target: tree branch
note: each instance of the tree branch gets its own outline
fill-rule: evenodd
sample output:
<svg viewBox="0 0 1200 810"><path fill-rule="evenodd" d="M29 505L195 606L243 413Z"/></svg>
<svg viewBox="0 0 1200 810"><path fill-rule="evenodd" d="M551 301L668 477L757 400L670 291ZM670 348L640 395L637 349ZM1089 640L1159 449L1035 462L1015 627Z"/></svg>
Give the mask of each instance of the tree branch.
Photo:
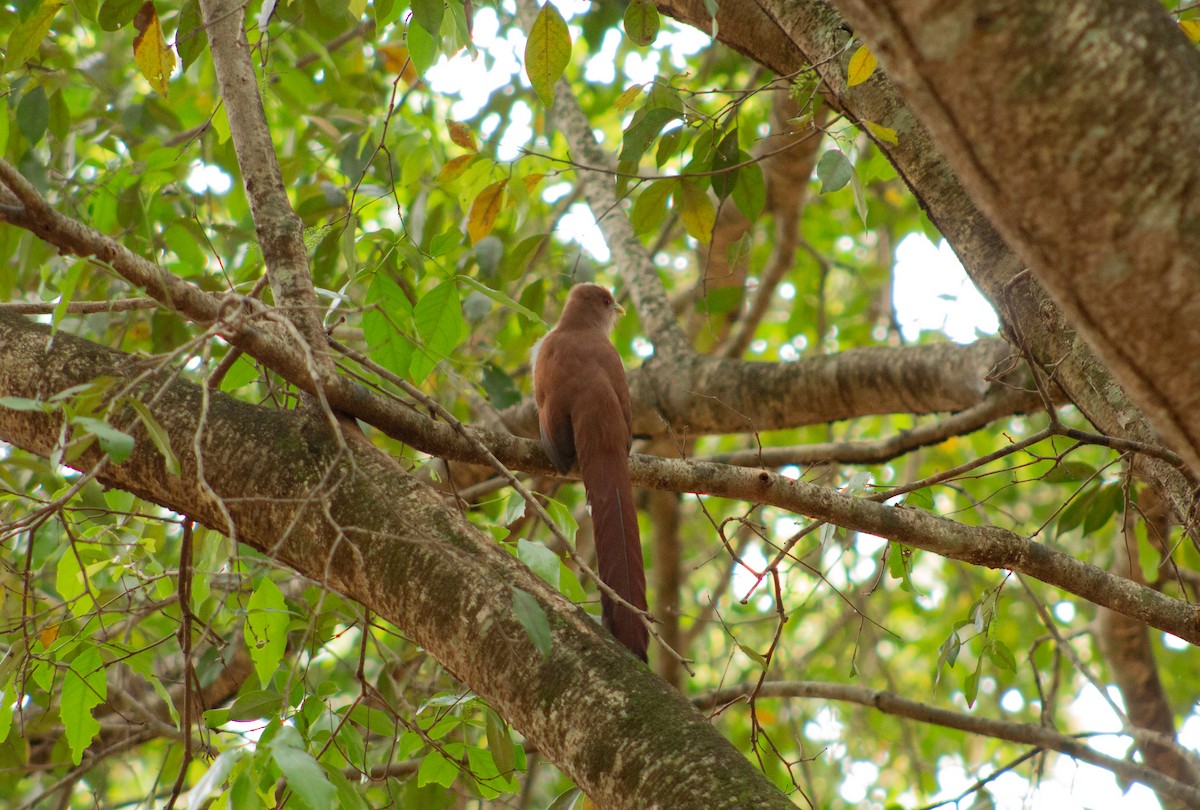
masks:
<svg viewBox="0 0 1200 810"><path fill-rule="evenodd" d="M974 716L925 704L884 691L849 685L808 681L777 681L729 687L697 696L692 700L700 708L710 710L727 707L754 694L758 698L799 698L841 701L866 706L887 714L1047 750L1052 750L1108 770L1123 779L1141 782L1164 796L1169 796L1200 807L1200 788L1179 781L1142 764L1107 756L1088 746L1080 739L1059 733L1047 727L1025 723L1012 723Z"/></svg>

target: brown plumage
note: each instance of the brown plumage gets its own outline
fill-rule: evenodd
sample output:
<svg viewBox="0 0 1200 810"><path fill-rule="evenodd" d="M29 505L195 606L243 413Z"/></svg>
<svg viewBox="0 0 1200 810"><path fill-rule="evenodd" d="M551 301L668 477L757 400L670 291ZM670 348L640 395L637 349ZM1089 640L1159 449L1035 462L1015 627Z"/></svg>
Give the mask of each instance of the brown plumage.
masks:
<svg viewBox="0 0 1200 810"><path fill-rule="evenodd" d="M608 290L595 284L579 284L572 289L558 323L535 348L534 385L543 447L559 472L566 473L577 460L591 507L599 578L623 599L641 610L646 610L645 576L637 518L628 469L628 456L632 439L632 421L629 393L620 357L608 338L622 310ZM601 593L602 623L613 635L643 661L647 658L648 631L639 616Z"/></svg>

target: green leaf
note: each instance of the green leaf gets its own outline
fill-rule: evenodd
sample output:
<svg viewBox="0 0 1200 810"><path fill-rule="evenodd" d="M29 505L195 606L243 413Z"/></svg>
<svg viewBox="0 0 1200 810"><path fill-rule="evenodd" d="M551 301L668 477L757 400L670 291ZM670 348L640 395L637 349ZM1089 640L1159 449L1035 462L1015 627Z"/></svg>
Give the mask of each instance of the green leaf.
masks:
<svg viewBox="0 0 1200 810"><path fill-rule="evenodd" d="M113 427L104 421L90 417L76 416L71 418L71 423L82 429L88 435L95 436L99 441L101 448L114 463L119 464L126 460L131 454L135 446L135 441L132 436Z"/></svg>
<svg viewBox="0 0 1200 810"><path fill-rule="evenodd" d="M18 19L24 21L28 19L32 13L40 7L40 0L14 0L13 4L18 14Z"/></svg>
<svg viewBox="0 0 1200 810"><path fill-rule="evenodd" d="M724 200L734 189L740 169L730 168L739 164L741 156L738 141L738 129L734 128L719 142L714 154L712 171L718 172L711 177L711 184L714 192L719 200Z"/></svg>
<svg viewBox="0 0 1200 810"><path fill-rule="evenodd" d="M939 648L939 657L937 667L939 671L939 678L941 669L946 665L952 668L955 664L959 653L961 649L961 643L957 632L952 632Z"/></svg>
<svg viewBox="0 0 1200 810"><path fill-rule="evenodd" d="M583 793L579 788L571 788L556 797L546 810L571 810Z"/></svg>
<svg viewBox="0 0 1200 810"><path fill-rule="evenodd" d="M818 161L816 171L818 178L822 183L820 193L824 194L836 191L842 188L850 181L853 171L852 165L844 153L837 149L830 149L824 153Z"/></svg>
<svg viewBox="0 0 1200 810"><path fill-rule="evenodd" d="M438 37L429 33L423 26L417 25L408 27L406 34L406 42L411 60L418 73L423 76L435 63L440 53Z"/></svg>
<svg viewBox="0 0 1200 810"><path fill-rule="evenodd" d="M76 555L71 548L67 548L60 557L56 569L56 584L55 588L64 601L70 602L80 597L85 591L85 574Z"/></svg>
<svg viewBox="0 0 1200 810"><path fill-rule="evenodd" d="M516 768L515 747L507 726L497 712L489 707L485 711L485 725L488 747L499 774L511 774ZM4 707L0 706L0 712ZM4 737L0 736L0 742Z"/></svg>
<svg viewBox="0 0 1200 810"><path fill-rule="evenodd" d="M1097 471L1095 467L1084 462L1067 460L1059 462L1041 478L1045 481L1055 483L1061 483L1087 480L1093 477Z"/></svg>
<svg viewBox="0 0 1200 810"><path fill-rule="evenodd" d="M92 710L107 699L106 675L100 655L95 647L87 646L71 663L64 676L61 698L60 715L74 764L79 766L84 752L100 730L100 723L92 716Z"/></svg>
<svg viewBox="0 0 1200 810"><path fill-rule="evenodd" d="M679 182L674 198L682 222L688 234L703 244L709 244L715 224L715 209L710 199L703 189L693 181L684 179Z"/></svg>
<svg viewBox="0 0 1200 810"><path fill-rule="evenodd" d="M400 330L411 327L413 309L399 285L383 272L375 274L366 296L366 309L363 315L364 336L371 358L392 373L401 378L407 377L415 350L415 344Z"/></svg>
<svg viewBox="0 0 1200 810"><path fill-rule="evenodd" d="M353 722L362 726L371 733L384 738L394 738L397 734L397 724L391 715L375 707L360 703L354 706L350 713L350 718Z"/></svg>
<svg viewBox="0 0 1200 810"><path fill-rule="evenodd" d="M465 237L461 230L456 226L452 226L445 232L437 235L432 238L430 242L429 252L433 257L441 256L462 245Z"/></svg>
<svg viewBox="0 0 1200 810"><path fill-rule="evenodd" d="M1085 536L1093 534L1103 527L1112 517L1120 511L1124 505L1124 495L1121 485L1113 483L1102 486L1097 492L1083 521L1083 532Z"/></svg>
<svg viewBox="0 0 1200 810"><path fill-rule="evenodd" d="M626 34L632 42L643 47L651 45L654 41L660 28L660 20L658 11L651 0L631 0L626 9L624 17L624 26Z"/></svg>
<svg viewBox="0 0 1200 810"><path fill-rule="evenodd" d="M336 788L337 802L333 805L340 810L370 810L370 805L368 805L358 787L354 784L340 771L330 770L326 774ZM354 762L354 758L346 757L349 761Z"/></svg>
<svg viewBox="0 0 1200 810"><path fill-rule="evenodd" d="M49 104L44 90L41 85L36 85L25 93L17 107L17 117L18 129L31 145L35 145L40 142L45 133L49 119Z"/></svg>
<svg viewBox="0 0 1200 810"><path fill-rule="evenodd" d="M165 430L157 421L146 405L140 401L135 399L126 400L137 412L152 442L163 457L166 471L173 476L180 476L180 464L171 447L169 436Z"/></svg>
<svg viewBox="0 0 1200 810"><path fill-rule="evenodd" d="M0 691L0 744L7 739L11 729L13 713L16 705L16 692L13 681L11 677ZM491 746L491 735L489 726L489 746ZM508 741L511 749L511 740Z"/></svg>
<svg viewBox="0 0 1200 810"><path fill-rule="evenodd" d="M568 539L574 537L578 529L578 525L571 510L560 501L548 497L544 505L546 510L556 528Z"/></svg>
<svg viewBox="0 0 1200 810"><path fill-rule="evenodd" d="M59 298L51 317L51 333L55 334L62 320L66 315L85 266L81 261L73 264L58 284Z"/></svg>
<svg viewBox="0 0 1200 810"><path fill-rule="evenodd" d="M221 391L232 392L260 378L260 373L253 360L244 354L240 354L233 363L225 377L221 382Z"/></svg>
<svg viewBox="0 0 1200 810"><path fill-rule="evenodd" d="M629 126L623 133L622 148L618 162L636 164L660 133L667 123L682 117L682 112L666 107L656 106L654 107L643 107L634 117Z"/></svg>
<svg viewBox="0 0 1200 810"><path fill-rule="evenodd" d="M444 14L445 0L411 0L412 19L415 23L435 38L439 36Z"/></svg>
<svg viewBox="0 0 1200 810"><path fill-rule="evenodd" d="M483 367L481 384L489 400L496 409L502 410L520 402L522 395L512 378L502 369L492 363L485 363Z"/></svg>
<svg viewBox="0 0 1200 810"><path fill-rule="evenodd" d="M513 608L515 616L522 625L536 648L544 658L549 656L552 648L551 637L551 631L548 619L542 607L532 595L523 590L513 587Z"/></svg>
<svg viewBox="0 0 1200 810"><path fill-rule="evenodd" d="M425 755L418 769L417 782L419 786L435 784L447 789L453 784L459 773L459 767L444 756L438 750L434 750Z"/></svg>
<svg viewBox="0 0 1200 810"><path fill-rule="evenodd" d="M22 20L13 28L8 37L4 71L11 72L21 67L35 55L50 29L57 13L65 4L54 0L43 0L29 16L22 15ZM31 143L37 143L31 138Z"/></svg>
<svg viewBox="0 0 1200 810"><path fill-rule="evenodd" d="M11 410L27 412L34 411L40 411L46 413L51 413L58 407L52 404L38 400L16 397L0 397L0 406Z"/></svg>
<svg viewBox="0 0 1200 810"><path fill-rule="evenodd" d="M635 198L629 219L636 235L643 235L657 230L665 219L667 212L667 204L675 188L676 180L662 179L653 182Z"/></svg>
<svg viewBox="0 0 1200 810"><path fill-rule="evenodd" d="M1076 496L1061 512L1056 523L1056 537L1060 537L1082 524L1089 511L1098 491L1098 487L1091 487Z"/></svg>
<svg viewBox="0 0 1200 810"><path fill-rule="evenodd" d="M968 707L972 709L978 695L978 689L980 677L980 669L978 666L975 670L968 674L964 683L964 694Z"/></svg>
<svg viewBox="0 0 1200 810"><path fill-rule="evenodd" d="M377 30L383 30L391 23L399 19L405 7L402 0L372 0L371 7Z"/></svg>
<svg viewBox="0 0 1200 810"><path fill-rule="evenodd" d="M102 30L111 32L117 30L132 21L144 0L105 0L99 10L98 21Z"/></svg>
<svg viewBox="0 0 1200 810"><path fill-rule="evenodd" d="M269 719L278 716L284 703L283 697L279 692L272 690L250 690L239 695L230 708L230 719L239 722L245 722L260 719Z"/></svg>
<svg viewBox="0 0 1200 810"><path fill-rule="evenodd" d="M655 153L655 165L660 169L673 157L677 154L683 145L688 129L682 125L665 131L660 135Z"/></svg>
<svg viewBox="0 0 1200 810"><path fill-rule="evenodd" d="M527 76L544 106L551 107L554 97L554 87L570 60L572 45L567 24L553 3L546 2L539 13L529 34L524 55Z"/></svg>
<svg viewBox="0 0 1200 810"><path fill-rule="evenodd" d="M264 576L249 599L244 627L246 642L260 682L265 687L269 686L272 677L283 661L287 642L287 627L291 621L282 592L270 578Z"/></svg>
<svg viewBox="0 0 1200 810"><path fill-rule="evenodd" d="M238 747L225 750L215 759L204 774L188 792L188 807L209 807L208 800L224 792L224 784L232 769L235 764L250 753L249 749L245 747Z"/></svg>
<svg viewBox="0 0 1200 810"><path fill-rule="evenodd" d="M740 168L737 172L736 180L732 192L733 199L739 210L752 222L758 219L765 207L766 199L766 189L761 169L757 163L748 163ZM743 151L739 155L739 162L746 163L750 158L749 154Z"/></svg>
<svg viewBox="0 0 1200 810"><path fill-rule="evenodd" d="M910 548L899 543L892 542L888 556L888 565L889 575L893 578L901 581L901 589L907 592L916 592L911 580L912 562L912 552Z"/></svg>
<svg viewBox="0 0 1200 810"><path fill-rule="evenodd" d="M999 668L1011 672L1015 672L1017 668L1017 663L1014 655L1004 643L996 639L989 639L985 646L985 652L990 660Z"/></svg>
<svg viewBox="0 0 1200 810"><path fill-rule="evenodd" d="M751 648L739 642L738 645L739 649L746 655L752 659L758 666L765 670L767 669L768 665L767 659L762 654Z"/></svg>
<svg viewBox="0 0 1200 810"><path fill-rule="evenodd" d="M314 810L327 810L332 807L336 791L323 769L309 752L287 744L285 736L281 734L270 745L272 756L287 780L289 789L306 805Z"/></svg>
<svg viewBox="0 0 1200 810"><path fill-rule="evenodd" d="M539 576L557 590L559 586L559 579L560 559L555 553L542 544L522 539L518 539L517 555L519 559Z"/></svg>
<svg viewBox="0 0 1200 810"><path fill-rule="evenodd" d="M417 332L423 342L424 351L414 355L409 369L413 382L421 384L441 359L450 355L467 329L455 282L452 278L440 284L421 298L416 305L413 318Z"/></svg>
<svg viewBox="0 0 1200 810"><path fill-rule="evenodd" d="M515 301L506 295L485 285L473 277L462 275L456 275L456 280L466 284L504 307L511 309L534 323L546 324L537 313Z"/></svg>
<svg viewBox="0 0 1200 810"><path fill-rule="evenodd" d="M503 274L512 276L516 276L524 273L532 257L537 254L548 238L547 234L542 233L525 238L505 256ZM540 317L535 322L542 321ZM524 293L521 298L524 302Z"/></svg>
<svg viewBox="0 0 1200 810"><path fill-rule="evenodd" d="M207 33L203 23L203 19L198 0L185 0L180 11L175 40L175 45L181 61L181 72L185 72L190 64L206 50L207 44Z"/></svg>
<svg viewBox="0 0 1200 810"><path fill-rule="evenodd" d="M868 207L864 189L857 173L852 171L850 177L853 196L856 210L864 226L867 226L867 219Z"/></svg>

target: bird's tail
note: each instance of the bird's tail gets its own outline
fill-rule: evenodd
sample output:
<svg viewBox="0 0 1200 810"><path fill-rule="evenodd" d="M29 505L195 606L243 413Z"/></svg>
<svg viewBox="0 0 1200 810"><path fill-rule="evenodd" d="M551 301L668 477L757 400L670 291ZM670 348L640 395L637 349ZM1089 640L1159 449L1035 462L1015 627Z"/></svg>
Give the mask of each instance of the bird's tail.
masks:
<svg viewBox="0 0 1200 810"><path fill-rule="evenodd" d="M598 573L602 581L626 602L643 611L647 609L645 573L635 505L627 467L627 457L623 453L619 460L597 465L588 464L581 470L591 507L597 556ZM640 616L601 592L602 624L623 644L643 661L647 660L648 631Z"/></svg>

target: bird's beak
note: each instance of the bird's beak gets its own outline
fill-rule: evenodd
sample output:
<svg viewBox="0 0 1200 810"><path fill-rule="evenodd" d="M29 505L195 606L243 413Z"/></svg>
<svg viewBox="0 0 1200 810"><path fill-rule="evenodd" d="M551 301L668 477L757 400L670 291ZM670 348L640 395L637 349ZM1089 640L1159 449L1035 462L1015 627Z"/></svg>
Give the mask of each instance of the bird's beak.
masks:
<svg viewBox="0 0 1200 810"><path fill-rule="evenodd" d="M618 303L614 301L614 308L616 312L619 316L625 316L626 312L623 306Z"/></svg>

